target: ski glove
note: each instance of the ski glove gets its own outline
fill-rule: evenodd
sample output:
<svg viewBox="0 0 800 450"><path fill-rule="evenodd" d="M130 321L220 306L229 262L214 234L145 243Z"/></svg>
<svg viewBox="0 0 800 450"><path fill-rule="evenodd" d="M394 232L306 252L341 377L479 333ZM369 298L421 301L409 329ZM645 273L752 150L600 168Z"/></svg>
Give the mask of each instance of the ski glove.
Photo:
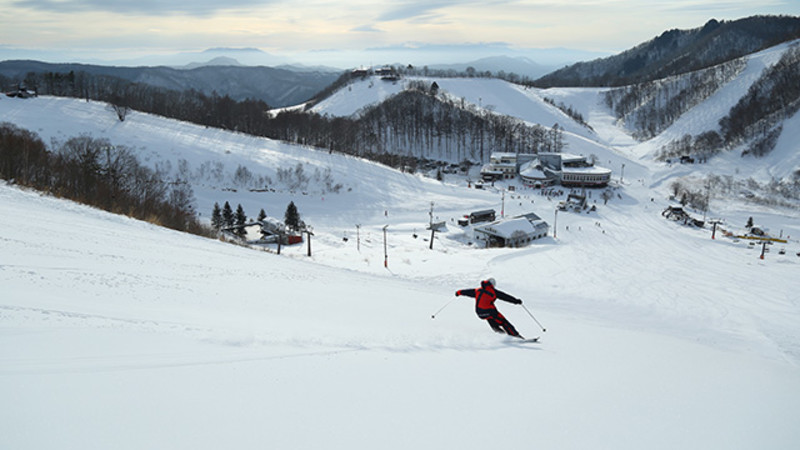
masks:
<svg viewBox="0 0 800 450"><path fill-rule="evenodd" d="M514 304L521 305L523 303L522 300L517 298L516 300L515 298L516 302L511 302Z"/></svg>

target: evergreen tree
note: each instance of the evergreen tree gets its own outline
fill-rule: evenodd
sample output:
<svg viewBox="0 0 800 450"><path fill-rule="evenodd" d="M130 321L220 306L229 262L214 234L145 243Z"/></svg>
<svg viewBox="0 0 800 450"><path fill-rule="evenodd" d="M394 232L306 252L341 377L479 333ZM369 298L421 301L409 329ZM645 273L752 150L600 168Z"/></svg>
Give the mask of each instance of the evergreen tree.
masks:
<svg viewBox="0 0 800 450"><path fill-rule="evenodd" d="M747 221L745 226L748 230L753 227L754 223L752 215L751 217L749 217Z"/></svg>
<svg viewBox="0 0 800 450"><path fill-rule="evenodd" d="M235 232L236 235L242 238L246 237L246 231L243 225L247 222L247 217L245 213L241 204L238 204L237 209L235 215L235 225L238 227Z"/></svg>
<svg viewBox="0 0 800 450"><path fill-rule="evenodd" d="M215 202L212 212L211 219L211 224L214 230L218 231L222 228L223 224L222 211L217 201Z"/></svg>
<svg viewBox="0 0 800 450"><path fill-rule="evenodd" d="M288 205L285 213L284 222L286 226L293 230L298 230L300 223L300 216L298 211L295 205L292 200Z"/></svg>
<svg viewBox="0 0 800 450"><path fill-rule="evenodd" d="M232 209L228 201L226 201L223 207L222 213L223 223L223 227L230 227L234 225L234 217Z"/></svg>
<svg viewBox="0 0 800 450"><path fill-rule="evenodd" d="M263 221L267 216L264 209L262 208L259 213L258 217L257 218L258 221Z"/></svg>

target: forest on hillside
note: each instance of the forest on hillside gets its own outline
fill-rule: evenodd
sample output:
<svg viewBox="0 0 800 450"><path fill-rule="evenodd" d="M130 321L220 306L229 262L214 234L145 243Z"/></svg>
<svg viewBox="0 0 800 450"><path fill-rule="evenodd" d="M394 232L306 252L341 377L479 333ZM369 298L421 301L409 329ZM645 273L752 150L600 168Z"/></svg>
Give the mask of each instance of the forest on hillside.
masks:
<svg viewBox="0 0 800 450"><path fill-rule="evenodd" d="M793 116L800 108L800 45L794 45L787 50L776 64L766 69L748 91L720 122L721 134L728 147L751 141L743 153L762 156L772 150L782 129L781 123L784 119Z"/></svg>
<svg viewBox="0 0 800 450"><path fill-rule="evenodd" d="M627 127L632 130L633 136L640 141L651 139L662 132L686 112L712 95L725 84L739 75L746 66L746 61L740 58L722 64L681 76L676 76L608 90L604 95L605 104L614 112L616 118L624 122Z"/></svg>
<svg viewBox="0 0 800 450"><path fill-rule="evenodd" d="M106 139L98 139L87 136L73 137L49 150L37 134L8 123L0 123L0 179L95 207L118 214L122 214L177 230L207 235L208 231L199 222L195 215L193 190L186 180L168 177L165 172L142 165L132 151L125 147L113 145Z"/></svg>
<svg viewBox="0 0 800 450"><path fill-rule="evenodd" d="M710 19L703 27L691 29L674 29L665 31L655 38L612 56L575 64L552 72L535 81L533 85L540 88L557 87L616 87L642 83L697 71L733 60L785 42L800 38L800 17L782 16L756 16L730 21Z"/></svg>
<svg viewBox="0 0 800 450"><path fill-rule="evenodd" d="M787 49L777 63L765 69L759 77L749 88L747 94L743 96L719 122L719 130L710 130L696 136L686 135L663 146L656 157L661 160L667 160L683 156L691 156L704 160L720 152L742 146L742 156L748 155L759 157L766 155L773 150L782 131L783 120L796 114L800 108L800 86L797 82L800 77L800 45L795 45Z"/></svg>
<svg viewBox="0 0 800 450"><path fill-rule="evenodd" d="M553 128L527 125L515 118L487 112L438 92L436 83L409 82L406 90L382 103L369 107L356 117L328 117L311 112L288 109L273 115L264 101L250 99L237 101L227 96L207 95L194 90L180 92L127 81L113 77L75 72L63 73L29 73L21 84L39 94L78 98L105 102L120 121L124 121L131 110L135 110L202 125L326 149L330 151L359 156L397 167L407 167L410 159L423 159L457 162L466 160L477 163L487 162L491 152L530 153L540 151L562 151L564 144L561 127L555 124ZM346 81L341 79L336 85L341 87ZM8 86L13 80L0 80Z"/></svg>

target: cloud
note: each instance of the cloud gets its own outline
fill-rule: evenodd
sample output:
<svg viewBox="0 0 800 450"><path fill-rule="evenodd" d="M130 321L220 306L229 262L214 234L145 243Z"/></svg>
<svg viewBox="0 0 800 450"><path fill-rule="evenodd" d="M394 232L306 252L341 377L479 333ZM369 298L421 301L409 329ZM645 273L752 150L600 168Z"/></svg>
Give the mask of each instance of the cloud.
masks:
<svg viewBox="0 0 800 450"><path fill-rule="evenodd" d="M426 1L414 1L401 3L398 6L387 9L378 16L377 20L383 22L403 20L417 20L426 18L432 15L432 12L438 10L448 7L454 6L460 3L472 3L470 2L434 1Z"/></svg>
<svg viewBox="0 0 800 450"><path fill-rule="evenodd" d="M361 26L355 27L351 29L351 31L356 32L362 32L379 33L384 32L381 30L376 28L371 25L363 25Z"/></svg>
<svg viewBox="0 0 800 450"><path fill-rule="evenodd" d="M101 11L119 14L134 14L150 16L165 15L180 15L203 16L210 15L222 10L241 9L256 7L273 2L260 0L227 0L223 2L216 0L171 0L167 1L159 0L15 0L12 4L17 7L28 8L40 11L63 13L77 13L91 11Z"/></svg>

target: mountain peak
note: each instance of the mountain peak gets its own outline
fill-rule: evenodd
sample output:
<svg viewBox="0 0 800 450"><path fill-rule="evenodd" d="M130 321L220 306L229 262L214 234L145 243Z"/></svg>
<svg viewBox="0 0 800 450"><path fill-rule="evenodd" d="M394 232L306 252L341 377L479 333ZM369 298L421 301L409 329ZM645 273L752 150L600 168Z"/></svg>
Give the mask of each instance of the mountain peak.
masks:
<svg viewBox="0 0 800 450"><path fill-rule="evenodd" d="M205 62L193 62L179 68L182 69L188 70L201 67L220 66L244 66L234 58L223 56L219 56Z"/></svg>

